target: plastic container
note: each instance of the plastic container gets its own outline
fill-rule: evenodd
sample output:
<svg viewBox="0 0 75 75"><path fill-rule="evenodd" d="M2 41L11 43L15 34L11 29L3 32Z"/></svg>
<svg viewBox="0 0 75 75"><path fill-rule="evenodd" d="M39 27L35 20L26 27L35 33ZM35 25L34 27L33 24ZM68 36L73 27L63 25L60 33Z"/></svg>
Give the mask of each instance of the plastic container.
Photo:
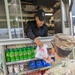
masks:
<svg viewBox="0 0 75 75"><path fill-rule="evenodd" d="M18 61L19 59L19 52L17 48L14 49L15 57L15 61Z"/></svg>
<svg viewBox="0 0 75 75"><path fill-rule="evenodd" d="M6 62L10 62L11 61L10 56L10 49L8 47L5 52L6 60Z"/></svg>
<svg viewBox="0 0 75 75"><path fill-rule="evenodd" d="M29 64L29 68L32 69L36 69L36 65L35 61L30 61Z"/></svg>
<svg viewBox="0 0 75 75"><path fill-rule="evenodd" d="M19 48L19 56L20 60L23 60L24 59L24 55L23 50L22 48Z"/></svg>
<svg viewBox="0 0 75 75"><path fill-rule="evenodd" d="M28 52L28 59L31 59L32 57L31 53L32 53L31 51L31 47L30 46L27 48Z"/></svg>
<svg viewBox="0 0 75 75"><path fill-rule="evenodd" d="M24 50L23 49L24 54L24 58L25 60L28 59L28 54L27 47L23 48Z"/></svg>
<svg viewBox="0 0 75 75"><path fill-rule="evenodd" d="M32 50L31 57L32 58L36 57L35 56L34 50L35 50L33 46L31 46L31 52Z"/></svg>
<svg viewBox="0 0 75 75"><path fill-rule="evenodd" d="M15 61L15 56L14 49L11 49L10 52L10 56L11 62Z"/></svg>
<svg viewBox="0 0 75 75"><path fill-rule="evenodd" d="M40 60L36 60L36 67L38 68L42 68L43 66L42 61Z"/></svg>

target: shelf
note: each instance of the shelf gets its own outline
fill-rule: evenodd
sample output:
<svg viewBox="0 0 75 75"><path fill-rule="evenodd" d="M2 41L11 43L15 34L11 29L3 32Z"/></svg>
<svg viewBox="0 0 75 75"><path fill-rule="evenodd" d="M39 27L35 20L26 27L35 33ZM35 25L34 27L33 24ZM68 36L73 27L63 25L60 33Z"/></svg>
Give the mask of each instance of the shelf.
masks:
<svg viewBox="0 0 75 75"><path fill-rule="evenodd" d="M34 43L33 40L32 40L28 38L18 38L16 39L4 39L2 40L1 38L0 43L0 45L7 45L20 44L27 44L31 43L29 44ZM43 42L51 41L54 37L55 36L49 36L47 37L40 37L39 40Z"/></svg>
<svg viewBox="0 0 75 75"><path fill-rule="evenodd" d="M36 60L38 60L38 58L32 58L34 59L30 59L18 61L10 62L6 62L6 65L18 64L19 63L31 61Z"/></svg>
<svg viewBox="0 0 75 75"><path fill-rule="evenodd" d="M48 67L39 68L31 70L30 70L23 72L22 72L11 74L8 75L16 75L21 74L25 74L35 71L48 69L50 68L50 66Z"/></svg>

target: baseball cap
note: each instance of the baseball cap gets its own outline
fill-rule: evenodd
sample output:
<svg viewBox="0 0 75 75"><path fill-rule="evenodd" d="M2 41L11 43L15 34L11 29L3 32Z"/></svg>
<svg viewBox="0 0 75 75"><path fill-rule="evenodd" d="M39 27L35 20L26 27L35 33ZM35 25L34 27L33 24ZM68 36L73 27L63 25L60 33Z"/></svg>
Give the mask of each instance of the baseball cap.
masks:
<svg viewBox="0 0 75 75"><path fill-rule="evenodd" d="M45 19L45 14L44 10L40 9L40 11L39 9L35 15L35 18L37 16L38 17L40 21L44 21Z"/></svg>
<svg viewBox="0 0 75 75"><path fill-rule="evenodd" d="M68 51L72 51L75 45L75 38L73 36L61 33L59 33L55 35L55 38L50 42L62 50Z"/></svg>

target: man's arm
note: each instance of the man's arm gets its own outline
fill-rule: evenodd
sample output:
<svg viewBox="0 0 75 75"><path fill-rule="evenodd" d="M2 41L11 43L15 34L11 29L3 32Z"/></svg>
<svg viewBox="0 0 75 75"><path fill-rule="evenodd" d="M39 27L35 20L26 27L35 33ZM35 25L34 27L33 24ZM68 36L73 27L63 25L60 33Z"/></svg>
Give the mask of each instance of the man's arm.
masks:
<svg viewBox="0 0 75 75"><path fill-rule="evenodd" d="M42 47L43 45L43 43L37 38L35 38L34 41L39 47Z"/></svg>
<svg viewBox="0 0 75 75"><path fill-rule="evenodd" d="M41 47L43 44L38 38L37 40L37 36L36 38L32 31L31 23L29 21L27 24L27 34L28 38L33 39L31 40L35 40L34 41L37 45Z"/></svg>

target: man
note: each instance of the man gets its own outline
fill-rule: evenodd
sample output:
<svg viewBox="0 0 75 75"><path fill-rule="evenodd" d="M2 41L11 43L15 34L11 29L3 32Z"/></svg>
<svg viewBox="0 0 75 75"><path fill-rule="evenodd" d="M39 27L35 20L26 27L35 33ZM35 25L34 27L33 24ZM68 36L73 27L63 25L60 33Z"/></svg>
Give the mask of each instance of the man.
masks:
<svg viewBox="0 0 75 75"><path fill-rule="evenodd" d="M29 21L27 24L27 35L30 39L34 40L34 41L37 45L41 47L42 45L43 47L43 43L38 39L38 37L42 37L47 36L48 29L45 23L45 13L41 8L40 11L39 9L35 15L35 20L33 21Z"/></svg>
<svg viewBox="0 0 75 75"><path fill-rule="evenodd" d="M51 58L50 57L46 58L44 56L44 60L47 62L52 64L51 68L47 71L46 72L44 75L75 75L75 60L69 60L67 57L72 51L75 45L75 39L71 36L64 34L56 34L55 38L54 39L51 43L52 43L52 52L50 53L54 54L55 58L55 62L51 62Z"/></svg>

